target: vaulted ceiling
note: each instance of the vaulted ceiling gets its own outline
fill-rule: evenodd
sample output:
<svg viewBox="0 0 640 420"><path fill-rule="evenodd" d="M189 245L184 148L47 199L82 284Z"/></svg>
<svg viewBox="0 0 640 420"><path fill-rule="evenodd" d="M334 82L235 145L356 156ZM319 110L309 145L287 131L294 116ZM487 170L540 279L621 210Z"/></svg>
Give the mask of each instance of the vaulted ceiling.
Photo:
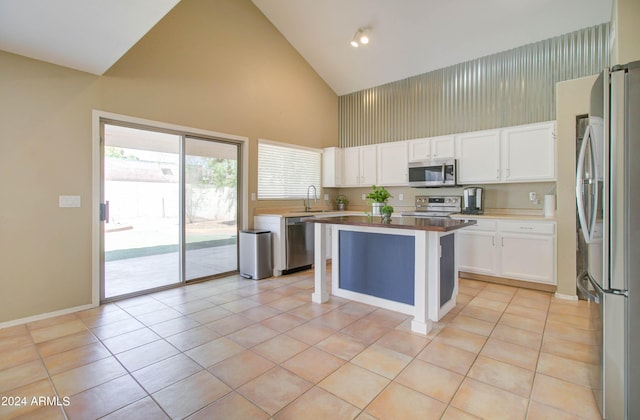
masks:
<svg viewBox="0 0 640 420"><path fill-rule="evenodd" d="M286 0L251 0L337 94L341 95L390 82L609 21L612 0ZM105 72L181 0L0 0L0 49L22 55L99 75ZM362 27L370 27L371 40L368 45L354 48L349 44L355 32Z"/></svg>

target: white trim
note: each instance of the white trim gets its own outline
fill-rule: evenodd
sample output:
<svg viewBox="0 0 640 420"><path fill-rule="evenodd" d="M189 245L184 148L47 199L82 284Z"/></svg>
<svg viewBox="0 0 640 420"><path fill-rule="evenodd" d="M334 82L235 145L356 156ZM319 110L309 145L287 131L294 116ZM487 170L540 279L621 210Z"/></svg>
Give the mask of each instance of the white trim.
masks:
<svg viewBox="0 0 640 420"><path fill-rule="evenodd" d="M337 230L353 231L358 232L373 233L377 233L391 235L406 236L410 236L415 237L417 231L412 229L395 228L391 228L370 226L348 225L336 224ZM333 217L331 216L324 216L327 217Z"/></svg>
<svg viewBox="0 0 640 420"><path fill-rule="evenodd" d="M0 324L0 329L6 328L37 321L77 312L97 307L99 305L90 304L79 306L41 314L19 319L8 321Z"/></svg>
<svg viewBox="0 0 640 420"><path fill-rule="evenodd" d="M578 296L576 295L572 295L560 294L556 292L554 295L556 298L564 300L576 301L578 300Z"/></svg>
<svg viewBox="0 0 640 420"><path fill-rule="evenodd" d="M373 296L338 288L332 288L332 295L339 297L385 309L402 313L408 315L415 315L415 308L414 306Z"/></svg>
<svg viewBox="0 0 640 420"><path fill-rule="evenodd" d="M314 285L315 289L312 295L312 301L315 303L326 303L329 299L329 295L326 289L326 241L326 225L322 223L314 223L314 248L320 252L314 252L314 266L317 273L319 274L314 276Z"/></svg>
<svg viewBox="0 0 640 420"><path fill-rule="evenodd" d="M270 144L275 146L304 150L316 152L321 154L323 153L323 149L314 148L300 145L281 142L266 139L260 138L258 140L258 144L262 143L266 144Z"/></svg>
<svg viewBox="0 0 640 420"><path fill-rule="evenodd" d="M100 187L101 176L100 171L100 120L105 119L169 130L184 132L190 134L207 136L227 140L232 140L241 143L242 178L240 187L242 200L242 225L239 229L247 229L249 225L248 205L249 201L248 185L249 181L249 137L200 129L113 113L93 109L92 114L92 198L91 202L92 208L92 270L92 307L98 306L100 302L100 234L101 224L99 219Z"/></svg>

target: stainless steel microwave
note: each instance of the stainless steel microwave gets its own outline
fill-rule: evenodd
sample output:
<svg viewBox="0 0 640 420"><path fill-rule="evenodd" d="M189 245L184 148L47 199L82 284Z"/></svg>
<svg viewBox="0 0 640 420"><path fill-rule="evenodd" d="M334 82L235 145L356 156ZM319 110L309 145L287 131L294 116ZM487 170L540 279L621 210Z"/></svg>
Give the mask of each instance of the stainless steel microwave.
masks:
<svg viewBox="0 0 640 420"><path fill-rule="evenodd" d="M409 181L408 185L411 187L432 187L455 186L457 178L456 159L448 160L426 161L413 161L408 164Z"/></svg>

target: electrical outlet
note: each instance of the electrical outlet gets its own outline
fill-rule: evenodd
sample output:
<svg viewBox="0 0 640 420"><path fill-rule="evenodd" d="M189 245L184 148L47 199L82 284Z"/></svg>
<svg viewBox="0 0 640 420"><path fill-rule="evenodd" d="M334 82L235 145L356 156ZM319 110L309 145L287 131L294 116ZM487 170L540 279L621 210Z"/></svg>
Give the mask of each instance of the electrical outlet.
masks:
<svg viewBox="0 0 640 420"><path fill-rule="evenodd" d="M400 193L398 196L399 201L403 201L404 199L404 194Z"/></svg>
<svg viewBox="0 0 640 420"><path fill-rule="evenodd" d="M324 200L327 201L329 200L329 194L324 194Z"/></svg>
<svg viewBox="0 0 640 420"><path fill-rule="evenodd" d="M59 206L60 208L81 207L81 200L80 196L59 196Z"/></svg>
<svg viewBox="0 0 640 420"><path fill-rule="evenodd" d="M537 200L537 196L536 192L529 192L529 200L531 201L535 201Z"/></svg>
<svg viewBox="0 0 640 420"><path fill-rule="evenodd" d="M363 193L362 196L362 200L366 200L366 194Z"/></svg>
<svg viewBox="0 0 640 420"><path fill-rule="evenodd" d="M255 201L256 199L256 193L251 193L251 201Z"/></svg>

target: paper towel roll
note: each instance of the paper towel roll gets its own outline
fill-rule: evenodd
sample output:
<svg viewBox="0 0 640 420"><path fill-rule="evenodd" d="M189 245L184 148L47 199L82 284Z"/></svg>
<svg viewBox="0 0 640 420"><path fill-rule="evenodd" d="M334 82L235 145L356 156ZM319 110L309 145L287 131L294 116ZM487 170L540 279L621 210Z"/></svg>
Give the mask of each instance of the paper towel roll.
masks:
<svg viewBox="0 0 640 420"><path fill-rule="evenodd" d="M544 216L547 217L554 217L555 215L555 195L545 195L544 198Z"/></svg>

